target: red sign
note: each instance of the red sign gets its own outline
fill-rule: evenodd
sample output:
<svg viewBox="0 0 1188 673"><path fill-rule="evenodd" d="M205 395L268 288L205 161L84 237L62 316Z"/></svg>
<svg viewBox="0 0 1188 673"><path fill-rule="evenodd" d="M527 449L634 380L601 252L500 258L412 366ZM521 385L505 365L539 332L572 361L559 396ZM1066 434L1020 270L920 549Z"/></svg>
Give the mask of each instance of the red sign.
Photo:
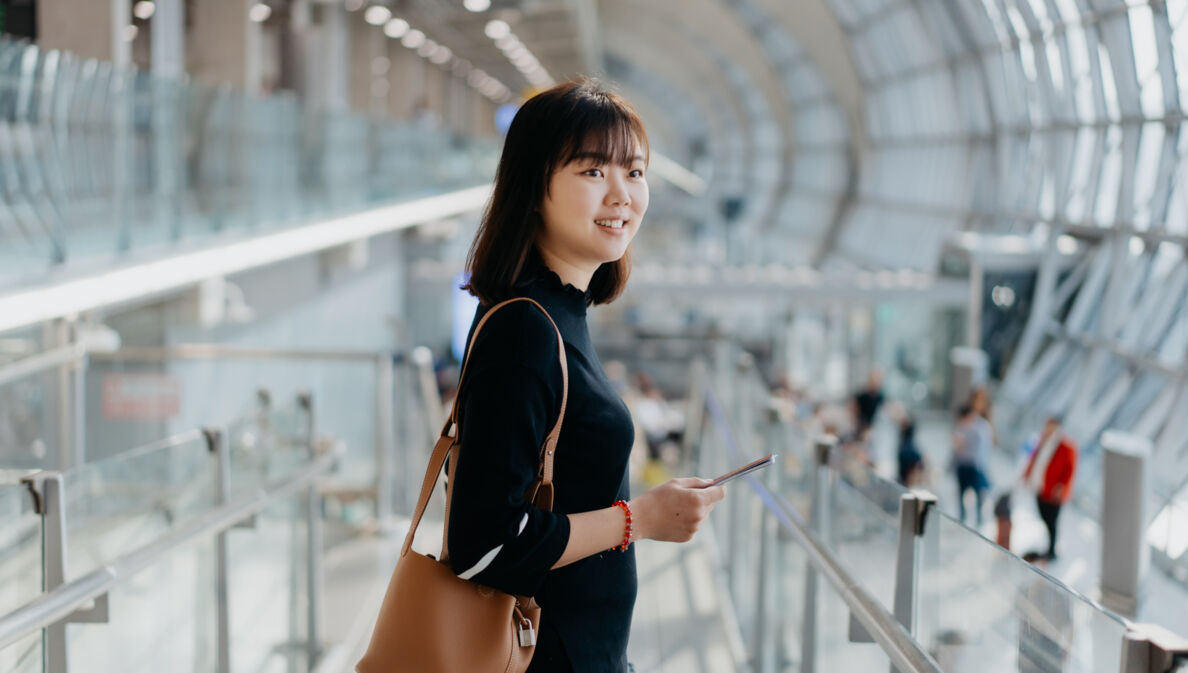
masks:
<svg viewBox="0 0 1188 673"><path fill-rule="evenodd" d="M108 373L103 375L101 396L103 418L110 420L159 420L171 418L180 412L180 384L175 378L167 374L153 373Z"/></svg>

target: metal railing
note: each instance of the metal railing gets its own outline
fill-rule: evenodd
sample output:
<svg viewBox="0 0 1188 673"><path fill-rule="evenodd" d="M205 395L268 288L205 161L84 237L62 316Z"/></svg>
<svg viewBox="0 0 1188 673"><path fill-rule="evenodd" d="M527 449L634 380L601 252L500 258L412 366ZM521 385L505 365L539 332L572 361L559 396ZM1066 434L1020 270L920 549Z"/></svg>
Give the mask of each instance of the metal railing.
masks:
<svg viewBox="0 0 1188 673"><path fill-rule="evenodd" d="M347 400L340 390L314 384L311 391L328 408L350 406L357 410L368 409L369 423L333 425L343 420L324 413L330 432L346 441L348 451L341 459L343 469L328 488L360 492L375 500L374 514L381 528L390 528L397 513L411 510L419 486L415 466L440 421L442 401L437 391L431 354L424 348L409 352L263 348L218 344L183 344L164 347L130 347L108 352L69 347L0 367L0 384L65 368L73 382L71 389L86 389L88 377L102 376L106 370L123 371L126 366L150 366L168 372L201 362L214 368L225 364L231 372L241 365L256 368L242 394L270 379L291 378L294 369L302 369L304 379L326 379L318 374L351 375L352 394ZM69 413L61 414L59 436L75 439L75 449L49 463L62 471L92 459L84 442L90 430L85 425L87 400L66 394L72 405ZM228 409L204 408L191 414L206 417L226 415ZM222 388L218 397L234 400L237 396ZM262 371L274 365L288 372ZM192 399L212 398L207 395L189 394Z"/></svg>
<svg viewBox="0 0 1188 673"><path fill-rule="evenodd" d="M231 554L228 535L233 528L254 527L258 517L269 508L296 497L304 514L303 546L304 658L312 669L321 651L322 570L322 494L318 485L339 461L339 450L315 443L312 398L302 395L292 416L285 416L295 426L282 428L263 416L251 431L273 433L266 450L289 456L259 455L259 436L234 438L243 445L231 446L235 424L185 434L94 464L79 466L68 472L37 472L24 478L41 521L41 595L0 616L0 651L42 630L42 669L47 673L67 673L71 668L67 624L80 622L107 623L112 618L110 595L140 573L204 541L214 543L213 588L215 625L213 669L221 673L230 672L233 643L229 588ZM88 549L85 555L97 565L74 579L67 578L73 566L69 546L85 540L85 528L95 516L79 506L95 507L120 496L123 479L131 488L164 475L162 489L174 497L165 507L166 531L147 540L128 530L129 524L97 533L140 542L131 550L106 558L111 546L102 550ZM132 498L136 513L161 506ZM158 474L163 466L174 473L175 486L166 475ZM180 461L171 452L187 454L188 460ZM280 477L273 474L276 464L284 468ZM71 494L71 488L95 493ZM128 463L137 465L141 470L126 470ZM207 458L194 460L200 450ZM199 513L190 512L196 502Z"/></svg>
<svg viewBox="0 0 1188 673"><path fill-rule="evenodd" d="M756 476L747 476L747 485L762 503L764 514L778 522L781 531L794 539L804 551L811 567L806 574L803 630L800 669L802 673L811 673L816 670L816 620L818 597L817 576L823 576L849 608L853 615L899 670L905 673L944 673L939 665L912 636L907 627L890 612L857 580L847 571L814 531L822 528L823 503L829 486L828 461L836 440L824 437L817 447L824 461L814 470L813 521L811 525L778 494L773 492ZM772 655L778 651L770 640L780 630L768 628L766 622L777 617L770 612L764 586L757 591L760 597L755 606L753 653L752 668L762 672L781 670L786 662L777 662ZM739 464L745 459L735 440L732 427L712 390L705 390L705 401L712 424L722 441L730 464ZM758 578L761 585L766 585L772 573L779 573L781 569L771 567L772 531L766 530L759 537L759 557L762 568ZM731 545L726 557L727 574L737 573L741 562L733 553L737 546ZM730 513L736 513L739 508L731 502Z"/></svg>
<svg viewBox="0 0 1188 673"><path fill-rule="evenodd" d="M711 377L701 376L693 395L708 412L710 431L689 447L699 475L712 475L769 452L782 454L775 468L747 477L748 487L734 486L710 520L722 543L720 560L743 640L750 644L749 668L755 673L773 673L795 666L802 673L824 670L867 670L889 664L893 672L950 671L1060 670L1065 673L1172 673L1188 661L1188 641L1160 627L1129 623L937 510L935 496L887 481L827 437L810 438L795 422L781 417L748 358L725 346L718 352ZM800 610L788 585L803 579ZM838 609L849 612L849 628L838 628ZM822 575L834 592L822 595L819 580ZM863 650L861 643L876 643L878 651Z"/></svg>

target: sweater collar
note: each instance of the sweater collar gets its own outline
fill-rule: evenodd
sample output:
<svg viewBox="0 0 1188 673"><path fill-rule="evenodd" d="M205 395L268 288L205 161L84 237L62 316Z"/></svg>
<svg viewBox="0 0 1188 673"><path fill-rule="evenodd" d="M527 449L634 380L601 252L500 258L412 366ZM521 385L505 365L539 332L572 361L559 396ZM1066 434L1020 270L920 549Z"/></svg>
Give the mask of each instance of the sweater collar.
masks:
<svg viewBox="0 0 1188 673"><path fill-rule="evenodd" d="M584 291L569 283L565 283L557 273L551 269L536 255L532 255L526 265L521 285L531 285L546 289L551 294L560 298L564 306L571 308L577 312L584 314L591 301L591 295L588 290Z"/></svg>

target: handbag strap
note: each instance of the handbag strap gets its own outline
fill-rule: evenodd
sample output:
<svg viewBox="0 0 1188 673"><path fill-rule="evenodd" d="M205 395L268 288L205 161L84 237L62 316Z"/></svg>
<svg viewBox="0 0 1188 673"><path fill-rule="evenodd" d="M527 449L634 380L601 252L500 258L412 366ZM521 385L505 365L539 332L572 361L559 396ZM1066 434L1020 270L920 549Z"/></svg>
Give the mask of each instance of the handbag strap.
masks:
<svg viewBox="0 0 1188 673"><path fill-rule="evenodd" d="M443 427L430 457L410 526L400 553L401 558L408 553L447 456L451 459L451 475L456 475L457 453L456 447L460 439L458 420L463 380L471 361L470 354L484 326L494 313L508 304L521 301L529 302L541 311L549 321L557 335L558 355L562 376L562 401L557 420L547 436L541 450L541 461L537 479L542 487L552 488L553 466L557 442L560 432L568 398L568 383L567 360L561 335L555 323L544 307L532 299L521 297L507 300L497 304L485 314L476 327L468 346L463 367L457 388L458 392L449 417ZM448 558L448 531L449 513L455 479L448 480L443 536L442 561ZM551 509L551 500L544 509Z"/></svg>

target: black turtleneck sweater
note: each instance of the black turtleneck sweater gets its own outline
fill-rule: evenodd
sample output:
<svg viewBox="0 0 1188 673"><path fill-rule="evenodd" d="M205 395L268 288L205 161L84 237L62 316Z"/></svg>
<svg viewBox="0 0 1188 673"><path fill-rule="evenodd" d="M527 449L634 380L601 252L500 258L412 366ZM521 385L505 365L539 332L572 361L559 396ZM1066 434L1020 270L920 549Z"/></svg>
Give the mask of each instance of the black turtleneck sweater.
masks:
<svg viewBox="0 0 1188 673"><path fill-rule="evenodd" d="M516 287L516 294L537 300L549 313L563 336L569 373L569 396L554 463L555 500L552 513L538 509L522 497L539 468L539 451L560 410L563 392L554 330L540 310L524 301L501 308L486 324L473 348L460 395L461 444L449 524L449 564L457 575L511 594L534 596L542 609L541 629L529 673L622 673L627 670L626 649L637 588L634 546L624 552L608 550L551 571L567 546L570 531L567 514L602 509L629 498L627 464L634 438L633 422L627 407L609 381L591 345L586 316L589 295L561 281L556 274L537 263ZM490 306L479 306L471 330L486 313Z"/></svg>

